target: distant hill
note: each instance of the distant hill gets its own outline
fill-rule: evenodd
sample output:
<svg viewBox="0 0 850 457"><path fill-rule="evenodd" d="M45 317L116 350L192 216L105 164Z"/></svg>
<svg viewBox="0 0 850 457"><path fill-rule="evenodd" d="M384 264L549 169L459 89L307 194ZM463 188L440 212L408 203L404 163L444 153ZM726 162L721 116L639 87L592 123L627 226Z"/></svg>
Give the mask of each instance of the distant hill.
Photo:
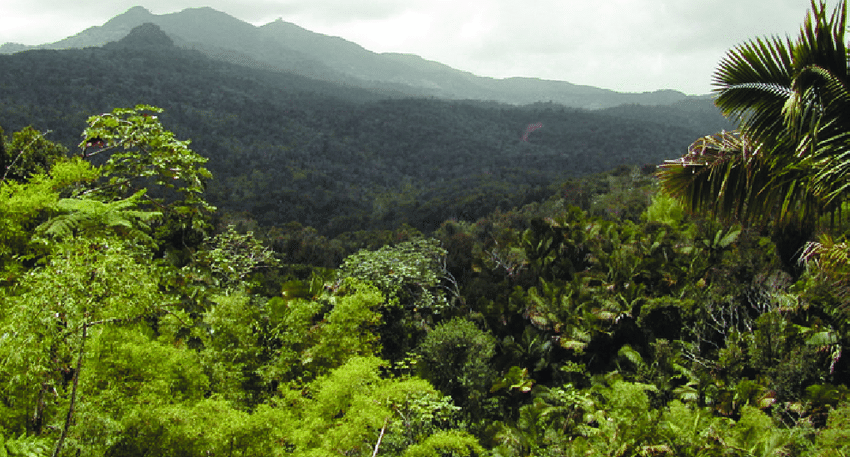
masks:
<svg viewBox="0 0 850 457"><path fill-rule="evenodd" d="M258 27L208 7L187 9L173 14L155 15L142 7L135 7L99 26L93 27L58 42L32 47L6 43L0 49L0 53L12 53L27 49L63 49L95 47L119 40L125 36L135 27L144 23L155 23L180 47L198 50L213 58L252 67L285 71L321 80L380 90L400 91L413 96L431 96L439 98L489 100L517 104L551 101L572 107L597 109L626 104L663 105L685 100L687 96L677 91L667 90L644 93L624 93L566 82L526 78L498 79L478 76L409 54L375 53L344 39L312 32L281 19Z"/></svg>
<svg viewBox="0 0 850 457"><path fill-rule="evenodd" d="M242 213L265 225L283 225L295 220L329 234L369 228L392 227L404 222L428 231L449 217L472 220L498 208L504 209L550 196L559 183L569 178L606 171L621 166L645 166L647 170L666 159L679 157L693 140L723 128L723 120L708 98L691 98L663 106L626 105L602 110L585 110L548 102L519 106L489 101L416 98L399 91L373 90L322 81L291 73L253 68L215 60L199 51L177 47L177 41L151 22L130 30L122 39L98 48L29 51L0 56L0 122L7 133L31 125L74 150L87 116L141 103L164 107L163 123L181 138L191 139L193 148L210 159L208 166L216 177L208 186L209 199L229 213ZM540 122L542 127L521 140L527 125Z"/></svg>

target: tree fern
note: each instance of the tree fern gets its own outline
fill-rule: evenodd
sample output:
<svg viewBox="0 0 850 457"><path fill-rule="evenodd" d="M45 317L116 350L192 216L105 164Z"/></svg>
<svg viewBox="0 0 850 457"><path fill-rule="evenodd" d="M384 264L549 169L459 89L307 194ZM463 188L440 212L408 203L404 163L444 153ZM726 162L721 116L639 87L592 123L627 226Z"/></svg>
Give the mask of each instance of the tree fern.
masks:
<svg viewBox="0 0 850 457"><path fill-rule="evenodd" d="M146 192L142 190L128 198L107 203L91 199L66 198L58 200L52 208L58 214L37 227L36 232L40 236L58 239L64 239L72 237L82 232L114 232L131 239L147 242L153 242L148 233L150 228L148 224L162 215L158 212L142 211L136 209L138 202Z"/></svg>

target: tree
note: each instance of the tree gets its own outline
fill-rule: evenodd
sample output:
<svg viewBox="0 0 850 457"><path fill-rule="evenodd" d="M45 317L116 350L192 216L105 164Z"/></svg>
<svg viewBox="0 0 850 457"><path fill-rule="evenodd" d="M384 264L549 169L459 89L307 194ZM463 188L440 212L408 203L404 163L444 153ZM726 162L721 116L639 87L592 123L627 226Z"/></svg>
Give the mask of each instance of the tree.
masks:
<svg viewBox="0 0 850 457"><path fill-rule="evenodd" d="M206 181L213 176L202 166L207 160L189 148L190 141L176 139L173 133L164 129L156 115L164 110L153 106L138 105L133 109L118 108L109 113L90 117L83 135L84 139L80 144L85 158L91 158L100 154L110 154L100 168L105 182L91 190L93 194L105 197L126 197L143 188L149 188L157 192L159 199L151 201L159 207L191 223L192 228L203 224L203 216L215 209L204 200L203 195Z"/></svg>
<svg viewBox="0 0 850 457"><path fill-rule="evenodd" d="M421 366L424 377L446 395L451 395L457 404L463 407L472 420L480 419L484 401L495 377L495 373L489 361L496 354L496 340L491 334L481 330L472 322L460 318L456 318L439 325L428 334L418 350L422 357Z"/></svg>
<svg viewBox="0 0 850 457"><path fill-rule="evenodd" d="M846 127L850 122L850 63L844 41L847 4L843 0L828 17L825 4L812 1L811 8L797 40L774 38L754 40L732 49L723 60L715 74L716 104L725 114L740 120L740 132L725 132L697 140L682 159L665 162L660 172L661 183L669 193L682 197L692 210L707 209L719 215L747 221L771 221L781 226L789 224L806 225L824 214L836 211L845 197L850 173L850 134Z"/></svg>
<svg viewBox="0 0 850 457"><path fill-rule="evenodd" d="M439 240L419 238L371 251L363 249L347 257L339 269L339 278L351 278L372 283L386 298L386 305L381 308L383 316L380 332L384 357L394 362L403 358L406 353L412 349L441 315L451 313L454 303L447 298L446 290L458 296L457 282L446 269L446 250L439 246Z"/></svg>
<svg viewBox="0 0 850 457"><path fill-rule="evenodd" d="M193 224L204 219L195 215L211 208L202 199L203 179L210 174L198 165L204 160L186 148L187 142L177 141L154 117L137 113L149 106L92 117L83 147L121 148L98 167L78 158L59 160L61 150L30 128L15 136L9 151L16 152L0 183L0 251L4 288L0 289L0 380L0 402L4 405L0 429L54 438L53 456L60 455L65 447L85 447L74 431L78 409L86 407L87 368L90 347L96 347L104 332L120 327L141 326L158 321L177 300L165 284L175 276L175 270L153 256L155 241L150 222L161 218L160 209L191 219ZM181 199L155 201L147 198L147 185L158 184L185 196Z"/></svg>
<svg viewBox="0 0 850 457"><path fill-rule="evenodd" d="M239 234L233 226L229 225L226 230L206 242L202 252L198 253L196 260L198 264L208 266L213 278L222 288L235 287L245 282L250 274L262 268L277 265L274 251L265 247L254 235L251 231L244 234Z"/></svg>
<svg viewBox="0 0 850 457"><path fill-rule="evenodd" d="M0 128L0 184L8 180L23 182L29 179L32 175L49 171L53 164L64 158L67 151L65 147L47 140L44 135L31 127L27 127L12 135L12 141L6 146L2 128Z"/></svg>
<svg viewBox="0 0 850 457"><path fill-rule="evenodd" d="M28 419L27 428L37 434L41 433L43 425L56 418L44 417L46 411L64 408L67 416L56 444L55 456L60 451L72 421L87 342L102 326L127 324L151 315L155 309L169 303L158 288L161 273L158 267L144 251L118 238L79 238L59 245L43 267L35 268L3 296L5 307L0 329L5 336L0 355L0 372L6 381L0 390L0 395L7 399L14 399L34 414ZM54 390L67 393L67 402L48 394Z"/></svg>

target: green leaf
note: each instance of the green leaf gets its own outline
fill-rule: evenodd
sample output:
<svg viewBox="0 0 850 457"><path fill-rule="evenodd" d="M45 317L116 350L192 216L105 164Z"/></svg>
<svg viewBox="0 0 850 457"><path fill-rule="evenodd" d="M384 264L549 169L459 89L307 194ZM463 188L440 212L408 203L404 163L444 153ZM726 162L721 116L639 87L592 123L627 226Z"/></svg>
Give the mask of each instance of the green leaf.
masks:
<svg viewBox="0 0 850 457"><path fill-rule="evenodd" d="M739 229L737 230L731 230L725 235L715 243L719 248L726 248L737 240L740 235L742 231ZM719 236L721 232L718 232L718 236Z"/></svg>

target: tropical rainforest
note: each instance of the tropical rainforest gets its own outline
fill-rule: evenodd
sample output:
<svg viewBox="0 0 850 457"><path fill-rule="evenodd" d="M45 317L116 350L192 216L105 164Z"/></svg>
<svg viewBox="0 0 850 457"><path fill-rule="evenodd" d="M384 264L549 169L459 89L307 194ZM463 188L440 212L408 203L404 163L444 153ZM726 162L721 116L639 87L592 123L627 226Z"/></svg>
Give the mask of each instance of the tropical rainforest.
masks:
<svg viewBox="0 0 850 457"><path fill-rule="evenodd" d="M26 52L1 58L3 123L9 132L0 138L0 456L332 456L841 456L850 454L850 364L842 350L850 344L850 251L846 239L850 62L845 46L846 2L831 13L814 1L797 39L755 39L730 51L717 69L715 104L730 120L706 124L720 133L692 135L680 151L670 136L645 136L639 106L592 113L548 104L520 106L386 96L256 70L238 90L225 78L214 95L193 90L235 68L181 54L183 63L199 66L194 85L171 80L176 73L149 66L156 55L176 51L155 31L99 49ZM257 88L281 78L314 91L279 92L277 100ZM137 88L152 88L147 104L124 103ZM493 151L489 163L475 162L471 150ZM578 141L596 130L605 141ZM117 67L118 49L133 58ZM676 136L690 130L670 125ZM60 61L62 73L46 70ZM230 117L219 106L233 104Z"/></svg>

